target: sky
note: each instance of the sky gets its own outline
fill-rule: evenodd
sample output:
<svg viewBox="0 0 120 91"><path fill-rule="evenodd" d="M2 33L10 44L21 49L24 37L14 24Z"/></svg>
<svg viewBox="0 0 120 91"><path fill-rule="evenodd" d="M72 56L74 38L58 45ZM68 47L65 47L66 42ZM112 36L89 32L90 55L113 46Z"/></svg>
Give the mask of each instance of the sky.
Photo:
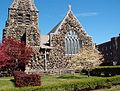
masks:
<svg viewBox="0 0 120 91"><path fill-rule="evenodd" d="M68 11L68 7L69 3L72 7L72 10L75 16L76 16L83 27L88 34L88 35L92 36L93 42L97 44L103 43L108 41L113 37L119 36L120 32L120 0L34 0L36 6L39 11L39 29L41 34L44 35L45 35L53 29L64 17ZM5 23L7 19L8 15L8 9L10 6L12 2L12 0L0 0L0 40L2 40L2 36L3 28L5 27Z"/></svg>

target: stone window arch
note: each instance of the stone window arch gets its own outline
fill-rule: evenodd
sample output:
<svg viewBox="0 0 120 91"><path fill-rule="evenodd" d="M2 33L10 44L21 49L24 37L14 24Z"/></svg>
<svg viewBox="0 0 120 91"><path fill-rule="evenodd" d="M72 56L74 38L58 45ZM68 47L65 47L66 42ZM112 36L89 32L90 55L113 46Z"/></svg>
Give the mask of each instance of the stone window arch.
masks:
<svg viewBox="0 0 120 91"><path fill-rule="evenodd" d="M74 30L70 30L72 31L67 32L65 36L65 54L66 54L70 55L78 53L79 49L81 48L82 44L81 40L79 38L78 33Z"/></svg>
<svg viewBox="0 0 120 91"><path fill-rule="evenodd" d="M30 14L26 14L26 18L25 19L26 25L29 25L30 23Z"/></svg>
<svg viewBox="0 0 120 91"><path fill-rule="evenodd" d="M36 41L36 35L34 33L32 36L32 40L35 41Z"/></svg>
<svg viewBox="0 0 120 91"><path fill-rule="evenodd" d="M22 24L23 22L23 14L22 13L18 13L18 17L17 21L18 19L18 24Z"/></svg>

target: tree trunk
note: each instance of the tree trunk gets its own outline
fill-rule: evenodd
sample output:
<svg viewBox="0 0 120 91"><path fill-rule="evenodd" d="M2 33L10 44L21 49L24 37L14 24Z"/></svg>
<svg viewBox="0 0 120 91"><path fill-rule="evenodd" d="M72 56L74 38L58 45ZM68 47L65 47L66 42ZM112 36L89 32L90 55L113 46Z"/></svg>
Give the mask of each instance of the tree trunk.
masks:
<svg viewBox="0 0 120 91"><path fill-rule="evenodd" d="M59 76L61 76L61 69L59 69Z"/></svg>
<svg viewBox="0 0 120 91"><path fill-rule="evenodd" d="M88 77L90 77L90 70L88 68Z"/></svg>

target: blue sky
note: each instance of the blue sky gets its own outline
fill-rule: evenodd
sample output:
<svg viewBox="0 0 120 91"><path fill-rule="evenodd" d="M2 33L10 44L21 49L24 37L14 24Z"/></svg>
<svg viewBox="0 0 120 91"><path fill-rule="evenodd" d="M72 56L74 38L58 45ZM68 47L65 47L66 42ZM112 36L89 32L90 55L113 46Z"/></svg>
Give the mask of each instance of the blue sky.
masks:
<svg viewBox="0 0 120 91"><path fill-rule="evenodd" d="M68 10L68 4L71 4L72 6L72 10L84 28L87 33L91 36L92 36L94 43L95 43L99 44L107 41L110 40L111 37L118 36L120 32L120 0L35 0L35 2L36 6L39 11L39 27L41 34L46 34L58 23L63 19L66 14ZM5 25L5 21L7 20L8 10L8 9L12 2L12 0L0 0L0 41L2 38L2 29L3 29Z"/></svg>

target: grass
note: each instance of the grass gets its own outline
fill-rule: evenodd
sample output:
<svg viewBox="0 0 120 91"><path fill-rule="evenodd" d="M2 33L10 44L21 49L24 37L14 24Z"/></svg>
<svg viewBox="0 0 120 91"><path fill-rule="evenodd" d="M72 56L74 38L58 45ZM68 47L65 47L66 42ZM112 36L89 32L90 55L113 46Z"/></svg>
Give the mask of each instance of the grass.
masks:
<svg viewBox="0 0 120 91"><path fill-rule="evenodd" d="M69 74L62 76L57 77L59 76L55 76L51 75L53 76L49 75L46 75L41 78L42 84L42 86L49 86L55 84L60 84L61 83L74 81L77 80L75 81L80 80L82 80L87 78L88 79L93 78L91 77L88 78L87 76L83 75L75 74L77 75L67 75ZM0 91L10 91L12 89L16 89L15 85L13 81L13 77L3 77L1 78L0 79Z"/></svg>
<svg viewBox="0 0 120 91"><path fill-rule="evenodd" d="M98 79L103 77L88 77L85 75L81 75L77 74L73 75L65 74L67 75L60 76L46 75L41 78L42 84L42 86L50 86L56 84L60 84L66 82L70 83L74 81L85 81L93 79ZM16 91L18 89L18 91L22 91L20 90L24 91L24 88L20 88L16 88L14 82L13 77L2 77L4 78L0 78L0 91L13 91L14 88L14 91ZM114 87L110 89L102 89L98 91L119 91L120 91L119 89L120 89L120 87L118 88L114 88Z"/></svg>
<svg viewBox="0 0 120 91"><path fill-rule="evenodd" d="M15 88L15 86L13 82L12 81L13 78L11 77L6 77L4 78L0 78L0 91L3 90L8 89Z"/></svg>
<svg viewBox="0 0 120 91"><path fill-rule="evenodd" d="M48 85L55 84L59 84L64 82L68 82L76 80L80 80L81 78L81 80L85 78L89 78L87 76L83 75L75 74L77 75L72 75L66 74L68 75L60 76L53 76L47 75L43 77L42 78L42 84L43 86Z"/></svg>

